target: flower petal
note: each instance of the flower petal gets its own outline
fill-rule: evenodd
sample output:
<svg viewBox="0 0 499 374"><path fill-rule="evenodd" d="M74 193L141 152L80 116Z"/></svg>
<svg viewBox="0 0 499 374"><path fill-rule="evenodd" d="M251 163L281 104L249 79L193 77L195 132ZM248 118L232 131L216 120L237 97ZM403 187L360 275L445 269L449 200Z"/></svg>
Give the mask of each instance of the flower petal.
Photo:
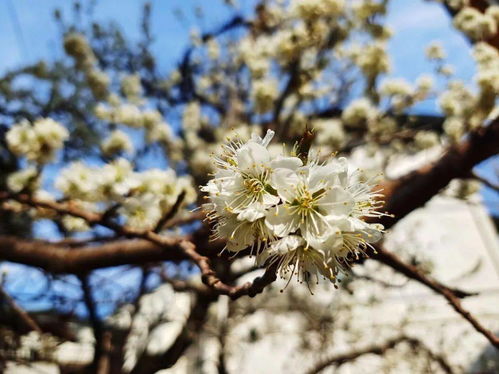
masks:
<svg viewBox="0 0 499 374"><path fill-rule="evenodd" d="M297 230L299 226L299 219L295 214L294 216L289 214L287 209L281 205L280 206L274 207L269 210L266 216L265 222L267 227L274 232L274 234L280 237L283 237Z"/></svg>
<svg viewBox="0 0 499 374"><path fill-rule="evenodd" d="M271 183L272 187L276 189L279 196L285 201L290 202L294 200L296 187L300 182L300 178L294 171L289 169L282 168L274 170L271 179Z"/></svg>

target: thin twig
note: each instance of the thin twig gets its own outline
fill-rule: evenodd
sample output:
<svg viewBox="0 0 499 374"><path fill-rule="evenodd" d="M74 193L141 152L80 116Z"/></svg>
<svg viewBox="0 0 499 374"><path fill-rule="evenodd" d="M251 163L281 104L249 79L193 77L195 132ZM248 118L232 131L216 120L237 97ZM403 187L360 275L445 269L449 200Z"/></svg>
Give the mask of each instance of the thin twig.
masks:
<svg viewBox="0 0 499 374"><path fill-rule="evenodd" d="M105 374L109 373L110 366L109 357L110 353L111 337L110 332L105 331L103 324L97 313L97 306L95 302L89 282L89 276L81 276L80 280L83 293L83 299L87 309L95 338L94 349L94 357L92 362L90 365L90 369L93 373L100 374Z"/></svg>
<svg viewBox="0 0 499 374"><path fill-rule="evenodd" d="M486 328L468 311L463 307L459 298L461 298L472 295L469 293L449 288L426 276L413 266L405 263L394 254L378 247L375 259L389 266L407 276L424 284L435 292L445 297L452 307L458 313L472 325L474 329L488 339L490 343L499 349L499 337L495 336L491 331Z"/></svg>
<svg viewBox="0 0 499 374"><path fill-rule="evenodd" d="M472 172L470 176L471 178L476 180L480 182L486 186L487 187L498 192L499 192L499 185L497 185L493 183L487 179L482 177L476 173L474 172Z"/></svg>
<svg viewBox="0 0 499 374"><path fill-rule="evenodd" d="M182 191L178 196L175 202L168 212L158 221L156 226L153 231L156 233L160 232L165 224L176 215L179 210L179 209L183 202L186 195L186 190L182 190Z"/></svg>
<svg viewBox="0 0 499 374"><path fill-rule="evenodd" d="M36 321L22 308L17 304L13 298L9 295L5 291L1 285L0 288L0 301L4 301L10 308L15 314L18 318L29 331L35 331L41 334L44 332L42 330Z"/></svg>
<svg viewBox="0 0 499 374"><path fill-rule="evenodd" d="M322 360L306 373L309 374L316 374L330 366L340 366L348 362L353 361L362 356L367 354L382 355L387 351L402 343L406 342L414 348L419 348L423 350L447 373L453 373L453 370L445 358L433 352L420 341L414 338L403 336L391 339L382 344L369 346L365 348L353 351L343 354L337 354Z"/></svg>

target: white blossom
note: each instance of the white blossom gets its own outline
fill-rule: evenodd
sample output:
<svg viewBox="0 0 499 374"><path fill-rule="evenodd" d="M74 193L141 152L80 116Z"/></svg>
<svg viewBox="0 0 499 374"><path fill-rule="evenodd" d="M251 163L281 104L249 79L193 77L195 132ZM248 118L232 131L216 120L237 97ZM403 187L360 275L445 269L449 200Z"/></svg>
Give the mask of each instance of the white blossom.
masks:
<svg viewBox="0 0 499 374"><path fill-rule="evenodd" d="M135 103L139 103L142 101L140 100L142 93L142 88L139 74L132 74L130 75L126 75L121 78L121 89L126 98L131 102Z"/></svg>
<svg viewBox="0 0 499 374"><path fill-rule="evenodd" d="M6 138L9 149L14 153L20 156L25 156L28 160L43 163L51 161L55 156L56 151L62 148L63 144L69 137L69 133L66 128L59 123L49 118L41 118L34 121L32 125L27 121L22 121L21 123L13 125L11 129L7 132Z"/></svg>
<svg viewBox="0 0 499 374"><path fill-rule="evenodd" d="M159 197L152 194L146 194L135 197L128 198L124 201L119 210L120 213L125 216L127 225L136 229L150 229L154 227L162 216L162 212L159 203Z"/></svg>
<svg viewBox="0 0 499 374"><path fill-rule="evenodd" d="M318 17L325 16L333 16L337 15L341 13L344 7L344 0L309 0L305 1L299 0L292 0L290 11L297 16L307 20L314 20Z"/></svg>
<svg viewBox="0 0 499 374"><path fill-rule="evenodd" d="M437 41L436 41L429 44L425 51L427 58L431 60L442 60L446 58L446 54L441 43Z"/></svg>
<svg viewBox="0 0 499 374"><path fill-rule="evenodd" d="M38 188L40 183L38 171L35 167L31 166L9 174L7 180L7 185L9 189L13 192L17 193L25 190L34 191Z"/></svg>
<svg viewBox="0 0 499 374"><path fill-rule="evenodd" d="M455 27L463 32L473 40L480 40L485 39L493 35L497 32L497 24L495 19L491 15L482 13L478 10L472 7L464 7L454 18L454 23Z"/></svg>
<svg viewBox="0 0 499 374"><path fill-rule="evenodd" d="M264 113L269 111L273 106L274 102L277 97L278 93L278 85L276 80L272 79L263 79L259 80L254 80L252 90L252 96L255 106L256 112L260 113Z"/></svg>
<svg viewBox="0 0 499 374"><path fill-rule="evenodd" d="M379 91L382 95L389 96L398 96L396 95L404 96L408 96L412 95L414 90L412 86L408 82L403 79L388 79L383 81L380 87Z"/></svg>
<svg viewBox="0 0 499 374"><path fill-rule="evenodd" d="M346 107L342 113L342 119L345 125L352 127L363 127L369 122L375 120L378 115L378 111L376 107L374 107L368 99L364 98L360 98L353 101Z"/></svg>
<svg viewBox="0 0 499 374"><path fill-rule="evenodd" d="M106 155L110 156L121 152L125 152L130 154L133 153L134 149L133 145L130 139L126 133L119 130L115 130L102 142L101 146L102 152Z"/></svg>
<svg viewBox="0 0 499 374"><path fill-rule="evenodd" d="M69 215L64 215L61 220L63 225L66 230L73 232L84 232L89 230L90 228L88 224L85 219L82 218Z"/></svg>
<svg viewBox="0 0 499 374"><path fill-rule="evenodd" d="M283 154L273 155L267 149L274 132L268 131L263 139L255 135L246 144L237 139L225 145L223 154L215 159L216 169L214 176L202 190L208 194L209 202L204 206L210 220L214 222L214 238L227 239L226 249L235 252L250 247L257 256L258 263L268 265L277 262L282 276L297 274L298 280L308 280L306 273L320 275L334 282L339 270L348 266L345 257L362 255L369 244L379 239L382 229L381 225L369 224L364 221L365 217L378 217L384 214L377 211L381 205L379 191L372 192L372 182L360 183L356 172L349 172L346 158L332 158L320 163L318 153L309 152L307 164L298 157Z"/></svg>
<svg viewBox="0 0 499 374"><path fill-rule="evenodd" d="M439 144L439 135L432 131L426 131L422 130L417 132L414 139L415 145L421 149L425 149L430 148Z"/></svg>

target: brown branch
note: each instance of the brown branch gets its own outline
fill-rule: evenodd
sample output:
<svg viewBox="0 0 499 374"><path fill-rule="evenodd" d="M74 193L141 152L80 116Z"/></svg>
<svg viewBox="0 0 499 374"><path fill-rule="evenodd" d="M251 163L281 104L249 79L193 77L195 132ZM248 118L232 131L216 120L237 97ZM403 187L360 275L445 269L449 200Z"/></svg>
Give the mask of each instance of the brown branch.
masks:
<svg viewBox="0 0 499 374"><path fill-rule="evenodd" d="M449 288L424 275L415 267L405 263L394 254L385 250L382 248L377 248L377 253L374 258L398 271L412 279L416 280L430 288L435 292L445 297L454 310L470 323L474 329L488 339L490 343L499 349L499 337L495 336L491 331L486 328L468 311L463 307L459 298L462 297L470 296L469 293Z"/></svg>
<svg viewBox="0 0 499 374"><path fill-rule="evenodd" d="M183 354L188 347L194 342L206 320L209 306L218 298L212 294L208 296L198 295L190 314L184 327L173 343L164 353L157 355L149 355L146 349L140 358L139 358L135 366L129 374L153 374L160 370L172 367Z"/></svg>
<svg viewBox="0 0 499 374"><path fill-rule="evenodd" d="M479 128L469 134L468 139L457 145L450 147L440 159L434 162L393 181L386 181L379 186L383 189L386 202L383 209L394 216L370 219L369 221L381 223L388 229L411 212L425 204L451 181L456 178L465 178L475 165L499 152L499 119L495 119L489 125Z"/></svg>
<svg viewBox="0 0 499 374"><path fill-rule="evenodd" d="M211 267L211 263L209 258L197 252L195 244L183 237L164 236L149 230L138 230L120 225L113 221L107 220L102 214L85 211L70 203L62 203L51 201L40 200L26 194L12 194L0 191L0 201L5 200L12 199L36 208L40 207L53 210L60 214L67 214L84 219L91 225L100 225L112 230L118 235L133 238L145 239L151 243L156 244L159 252L169 251L174 256L180 256L181 258L193 261L200 268L202 275L202 279L205 284L214 289L217 293L227 295L234 299L247 295L252 297L259 293L263 292L263 288L272 282L276 279L275 267L269 268L261 278L257 278L253 283L249 283L239 286L232 286L226 284L219 278ZM110 253L104 252L94 253L105 257ZM67 251L63 251L63 256L68 256ZM42 265L33 264L36 266L44 267ZM42 258L46 263L47 259ZM126 264L126 262L121 262L121 264ZM84 252L80 253L84 256ZM95 260L94 256L91 260ZM52 260L48 261L52 264Z"/></svg>
<svg viewBox="0 0 499 374"><path fill-rule="evenodd" d="M103 324L97 313L97 306L95 302L89 282L89 276L81 276L80 280L83 293L83 299L89 315L90 323L91 323L95 340L94 347L94 355L92 363L89 366L89 373L102 374L108 374L110 370L110 364L111 336L109 331L105 331Z"/></svg>
<svg viewBox="0 0 499 374"><path fill-rule="evenodd" d="M228 295L232 300L246 295L253 297L260 293L262 293L265 287L277 279L276 271L278 269L276 264L269 266L261 277L257 277L252 283L248 282L239 286L231 286L224 283L217 277L211 266L210 258L201 255L195 251L194 245L192 243L188 243L184 249L184 253L189 256L189 258L197 264L201 271L202 279L204 283L213 289L219 294Z"/></svg>
<svg viewBox="0 0 499 374"><path fill-rule="evenodd" d="M22 239L8 236L0 236L0 259L3 260L41 268L51 273L82 274L97 269L130 264L139 265L151 262L187 260L187 257L176 250L177 245L161 247L146 240L120 240L96 246L90 246L74 248L70 248L48 243L43 241Z"/></svg>
<svg viewBox="0 0 499 374"><path fill-rule="evenodd" d="M176 215L179 210L180 207L184 200L186 193L184 189L178 196L175 202L168 212L158 221L156 226L153 231L156 233L160 232L165 224Z"/></svg>
<svg viewBox="0 0 499 374"><path fill-rule="evenodd" d="M447 373L453 373L453 370L444 357L436 354L428 348L420 341L414 338L403 336L391 339L382 344L369 346L365 348L343 354L334 355L323 360L318 363L311 369L306 374L316 374L330 366L340 366L348 362L353 361L362 356L367 354L382 355L387 351L404 342L408 343L413 349L418 348L423 350Z"/></svg>
<svg viewBox="0 0 499 374"><path fill-rule="evenodd" d="M2 286L0 286L0 301L5 302L14 313L28 331L35 331L41 334L44 332L42 330L36 321L22 308L18 305L14 299L4 290Z"/></svg>
<svg viewBox="0 0 499 374"><path fill-rule="evenodd" d="M191 212L189 214L178 216L180 217L175 217L166 222L165 228L167 228L179 226L191 223L205 219L206 215L205 214L202 210L197 210L199 211Z"/></svg>
<svg viewBox="0 0 499 374"><path fill-rule="evenodd" d="M401 284L394 284L368 275L362 275L353 273L354 278L364 280L381 285L382 287L389 288L401 288L405 287L405 286L409 280Z"/></svg>
<svg viewBox="0 0 499 374"><path fill-rule="evenodd" d="M378 245L376 248L376 253L372 258L390 267L398 272L403 274L410 279L416 280L436 292L442 289L445 289L452 293L457 298L464 298L479 295L475 292L471 292L449 287L426 275L415 266L406 263L393 253L385 249Z"/></svg>

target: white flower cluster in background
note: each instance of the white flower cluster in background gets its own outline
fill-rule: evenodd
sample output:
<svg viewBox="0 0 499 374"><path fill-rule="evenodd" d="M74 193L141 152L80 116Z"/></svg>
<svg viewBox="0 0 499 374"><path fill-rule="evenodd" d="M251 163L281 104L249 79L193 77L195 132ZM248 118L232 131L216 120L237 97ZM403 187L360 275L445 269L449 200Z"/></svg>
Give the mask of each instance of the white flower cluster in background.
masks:
<svg viewBox="0 0 499 374"><path fill-rule="evenodd" d="M114 98L107 104L99 103L94 110L96 117L100 120L115 124L120 124L130 128L144 130L144 141L149 144L157 142L165 146L170 160L177 161L182 158L181 151L181 145L175 136L170 126L163 118L162 114L156 110L145 108L126 102L121 102L119 98ZM101 148L106 155L115 154L119 152L134 153L133 144L128 136L123 132L118 132L114 131L101 143Z"/></svg>
<svg viewBox="0 0 499 374"><path fill-rule="evenodd" d="M322 276L334 282L339 271L348 267L347 258L352 259L364 253L365 249L381 238L383 227L378 224L370 224L363 221L367 217L378 217L384 214L378 211L382 204L380 191L373 191L373 179L363 183L358 180L358 171L350 172L345 158L330 157L324 161L319 161L319 154L310 152L305 162L299 157L282 152L277 155L269 151L268 146L274 133L269 130L263 139L254 134L248 142L244 143L237 139L225 144L222 156L215 157L216 171L213 178L201 189L208 194L209 203L203 205L209 219L214 222L214 237L227 240L226 249L234 253L249 248L252 254L256 254L258 263L268 266L277 263L280 276L285 277L296 275L299 281L308 280L310 275Z"/></svg>
<svg viewBox="0 0 499 374"><path fill-rule="evenodd" d="M91 167L79 162L74 162L61 172L55 182L55 187L63 193L65 198L84 203L91 203L86 205L86 209L95 210L104 210L114 203L119 203L120 207L118 212L125 217L128 226L138 229L150 229L154 227L163 215L169 212L176 202L180 194L184 192L185 196L182 202L182 206L193 203L196 198L196 193L189 176L177 176L174 170L151 169L140 172L134 171L131 163L127 159L120 158L101 167Z"/></svg>
<svg viewBox="0 0 499 374"><path fill-rule="evenodd" d="M293 0L291 3L291 13L296 15L304 19L309 20L313 20L318 17L325 16L332 16L337 15L341 13L344 7L344 0L310 0L306 1L298 0Z"/></svg>
<svg viewBox="0 0 499 374"><path fill-rule="evenodd" d="M34 121L33 124L25 120L20 123L13 125L6 135L7 144L11 152L19 156L26 157L29 161L33 161L41 164L49 162L53 160L57 151L62 148L64 143L68 139L69 134L66 128L59 123L49 118L42 118Z"/></svg>
<svg viewBox="0 0 499 374"><path fill-rule="evenodd" d="M497 20L494 19L495 13L491 14L487 13L482 13L478 10L472 7L465 7L454 17L454 26L466 34L470 38L474 40L482 40L494 35L497 31Z"/></svg>
<svg viewBox="0 0 499 374"><path fill-rule="evenodd" d="M93 96L97 100L105 100L109 93L109 86L112 80L104 71L100 70L96 63L97 60L89 43L85 36L76 32L71 32L64 36L64 48L67 54L73 58L75 62L75 67L83 72L87 83Z"/></svg>
<svg viewBox="0 0 499 374"><path fill-rule="evenodd" d="M378 109L366 98L360 98L351 102L345 109L342 113L342 119L345 125L349 127L356 128L360 128L364 127L377 118L379 114Z"/></svg>
<svg viewBox="0 0 499 374"><path fill-rule="evenodd" d="M495 48L484 42L480 42L475 45L473 49L473 55L477 63L478 71L475 77L478 84L483 91L495 95L499 95L499 52Z"/></svg>
<svg viewBox="0 0 499 374"><path fill-rule="evenodd" d="M124 132L120 130L113 130L110 134L101 144L101 149L104 155L109 156L123 152L131 154L134 152L134 147L132 142L128 135Z"/></svg>

